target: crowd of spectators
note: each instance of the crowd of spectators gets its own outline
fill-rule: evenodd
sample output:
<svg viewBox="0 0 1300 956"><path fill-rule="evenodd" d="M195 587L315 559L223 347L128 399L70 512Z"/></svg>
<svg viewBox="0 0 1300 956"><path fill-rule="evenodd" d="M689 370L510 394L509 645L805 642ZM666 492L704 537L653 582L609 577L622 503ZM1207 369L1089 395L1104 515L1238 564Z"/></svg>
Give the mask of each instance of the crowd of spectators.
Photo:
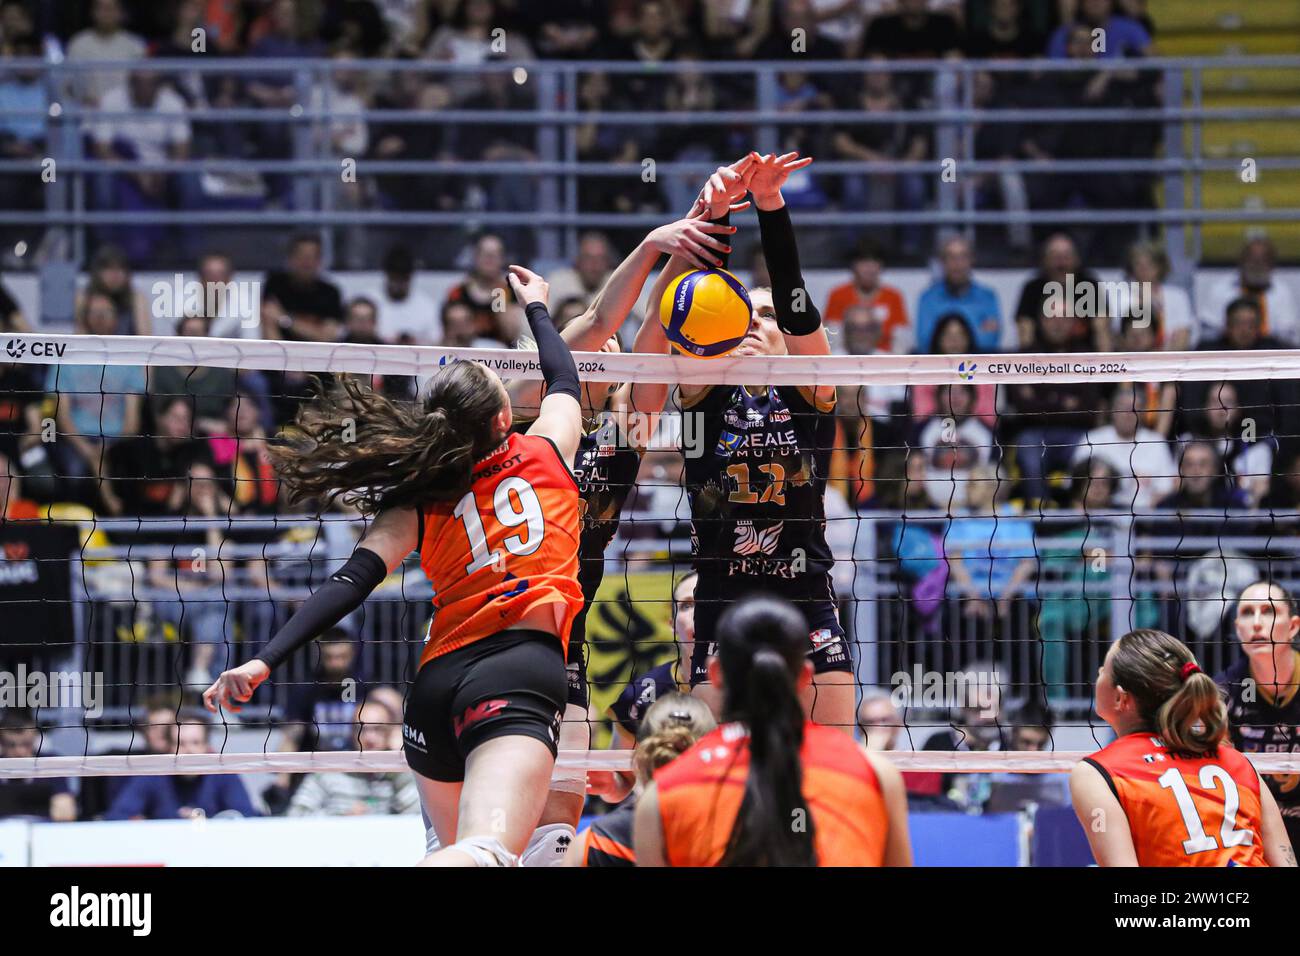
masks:
<svg viewBox="0 0 1300 956"><path fill-rule="evenodd" d="M781 61L772 103L764 103L752 74L581 71L573 103L582 113L654 111L676 115L767 106L789 117L776 127L779 148L835 161L938 160L943 154L930 127L901 120L828 125L814 116L825 109L897 113L957 104L955 87L924 73L880 69L896 59L1079 60L1079 70L1035 74L995 71L974 74L975 101L983 110L1158 106L1153 78L1138 71L1108 72L1089 67L1098 58L1140 58L1150 51L1155 29L1140 0L562 0L538 4L516 0L251 0L138 2L107 0L55 5L4 0L0 47L3 56L121 63L117 68L70 73L62 94L91 115L84 123L86 151L109 164L200 158L231 160L327 159L317 176L226 166L199 173L127 170L89 174L88 201L95 210L141 215L164 211L328 208L354 210L523 213L537 209L543 176L475 173L474 162L533 162L542 157L545 126L455 119L455 113L564 108L568 101L544 102L543 85L526 69L453 72L438 67L554 59L641 63ZM631 163L635 176L582 175L576 184L579 209L588 212L660 212L683 208L683 176L642 177L644 160L713 162L751 147L753 124L581 123L573 128L579 161ZM1118 158L1155 155L1150 125L1108 121L1083 124L980 123L973 141L977 159ZM1137 175L1004 174L980 176L975 194L981 209L1133 208L1152 203L1151 180ZM830 174L813 169L790 180L786 199L797 208L853 211L920 210L936 203L938 175L915 172ZM198 254L202 233L191 225L137 224L97 226L94 240L119 245L133 264L174 263ZM331 69L238 75L150 67L151 60L197 58L306 59ZM0 117L0 144L7 159L45 155L47 122L31 116ZM51 92L37 72L0 70L0 106L45 112ZM365 173L366 161L453 160L465 169L443 174ZM362 226L335 231L341 255L358 268L382 255ZM18 173L0 177L0 202L15 209L41 209L40 191ZM928 251L929 233L919 225L880 234L912 259ZM456 225L434 230L424 255L452 257L467 235ZM980 237L987 248L1023 249L1033 238L1027 226ZM508 245L520 255L535 254L533 230L523 221L500 229ZM429 67L387 72L359 69L359 60L404 59ZM213 109L267 109L267 121L217 120ZM333 118L301 127L283 116L294 107L328 112ZM870 70L831 73L808 70L810 61L859 62ZM821 247L861 238L859 229L828 232ZM428 112L427 123L384 114L396 110ZM1113 253L1114 228L1089 239ZM339 178L337 163L357 163L359 175Z"/></svg>

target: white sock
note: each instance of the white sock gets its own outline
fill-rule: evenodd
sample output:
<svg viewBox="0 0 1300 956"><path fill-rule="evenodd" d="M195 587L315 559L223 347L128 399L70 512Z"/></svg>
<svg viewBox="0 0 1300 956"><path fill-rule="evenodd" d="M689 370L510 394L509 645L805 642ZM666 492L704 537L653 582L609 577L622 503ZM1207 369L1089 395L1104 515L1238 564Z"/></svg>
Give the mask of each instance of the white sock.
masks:
<svg viewBox="0 0 1300 956"><path fill-rule="evenodd" d="M538 828L532 835L520 858L520 867L553 867L562 865L569 849L576 837L576 830L573 826L562 823L553 823Z"/></svg>

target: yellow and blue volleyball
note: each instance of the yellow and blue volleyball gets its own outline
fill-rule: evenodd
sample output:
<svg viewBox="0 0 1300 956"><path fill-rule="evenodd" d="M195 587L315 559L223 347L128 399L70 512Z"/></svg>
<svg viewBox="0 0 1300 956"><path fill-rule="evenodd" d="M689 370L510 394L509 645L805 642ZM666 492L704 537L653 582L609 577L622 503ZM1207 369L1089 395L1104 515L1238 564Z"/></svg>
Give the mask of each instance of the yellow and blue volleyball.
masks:
<svg viewBox="0 0 1300 956"><path fill-rule="evenodd" d="M715 358L726 355L737 347L745 337L751 321L752 308L745 286L732 274L724 270L713 269L689 272L676 279L669 287L660 304L660 319L667 337L677 350L698 358Z"/></svg>

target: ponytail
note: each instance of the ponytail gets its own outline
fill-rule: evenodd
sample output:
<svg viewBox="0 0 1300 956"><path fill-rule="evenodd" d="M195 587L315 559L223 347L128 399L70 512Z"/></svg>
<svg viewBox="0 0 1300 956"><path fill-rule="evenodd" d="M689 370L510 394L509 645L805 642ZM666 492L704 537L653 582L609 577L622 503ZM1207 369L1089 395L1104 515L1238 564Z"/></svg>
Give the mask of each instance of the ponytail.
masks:
<svg viewBox="0 0 1300 956"><path fill-rule="evenodd" d="M1227 712L1219 687L1211 677L1198 669L1184 680L1181 687L1158 708L1155 717L1156 729L1168 748L1177 752L1201 755L1214 752L1228 734Z"/></svg>
<svg viewBox="0 0 1300 956"><path fill-rule="evenodd" d="M638 783L647 784L652 778L655 771L666 765L688 749L701 737L716 728L716 721L707 705L697 698L674 691L662 696L647 710L640 723L633 759Z"/></svg>
<svg viewBox="0 0 1300 956"><path fill-rule="evenodd" d="M493 420L503 405L500 384L478 362L455 362L439 369L429 385L425 400L418 406L399 405L347 375L329 390L316 381L314 399L302 405L295 421L269 449L276 471L288 489L291 504L314 497L328 503L341 496L365 514L437 500L455 500L470 487L473 466L502 439L494 431Z"/></svg>
<svg viewBox="0 0 1300 956"><path fill-rule="evenodd" d="M801 614L788 602L762 598L735 604L719 620L719 658L725 679L724 710L727 719L744 723L749 733L749 765L743 798L720 866L815 866L814 825L804 794L801 758L805 718L795 682L806 663L807 626Z"/></svg>
<svg viewBox="0 0 1300 956"><path fill-rule="evenodd" d="M1197 756L1214 753L1228 735L1228 716L1222 693L1212 678L1201 670L1190 650L1180 641L1165 632L1152 629L1140 629L1128 633L1118 641L1111 664L1113 682L1134 697L1139 716L1157 733L1171 751Z"/></svg>

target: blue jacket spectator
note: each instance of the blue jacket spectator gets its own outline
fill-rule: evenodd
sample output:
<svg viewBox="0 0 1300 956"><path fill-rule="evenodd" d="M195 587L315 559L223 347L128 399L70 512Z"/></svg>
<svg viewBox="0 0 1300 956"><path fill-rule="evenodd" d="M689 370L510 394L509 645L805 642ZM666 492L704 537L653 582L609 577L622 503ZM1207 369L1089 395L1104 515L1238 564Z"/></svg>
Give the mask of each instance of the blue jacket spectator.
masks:
<svg viewBox="0 0 1300 956"><path fill-rule="evenodd" d="M919 298L916 315L916 351L924 355L935 352L934 337L941 320L952 314L958 314L968 325L974 350L979 353L1002 351L1007 345L1007 327L1003 320L996 291L973 280L973 254L969 242L959 236L946 241L940 251L942 278L927 288Z"/></svg>
<svg viewBox="0 0 1300 956"><path fill-rule="evenodd" d="M1096 49L1097 55L1102 58L1121 58L1142 56L1146 54L1152 42L1150 34L1140 22L1130 17L1114 13L1114 0L1081 0L1077 21L1063 24L1050 37L1047 50L1048 58L1063 59L1067 57L1068 38L1075 25L1081 24L1094 31L1101 30L1105 45Z"/></svg>
<svg viewBox="0 0 1300 956"><path fill-rule="evenodd" d="M117 793L103 818L107 820L139 819L164 820L189 818L199 811L209 818L226 812L250 817L261 815L254 806L240 778L229 774L206 774L201 775L146 776L129 779ZM212 753L209 738L211 724L202 713L183 713L176 728L176 754L181 755Z"/></svg>

